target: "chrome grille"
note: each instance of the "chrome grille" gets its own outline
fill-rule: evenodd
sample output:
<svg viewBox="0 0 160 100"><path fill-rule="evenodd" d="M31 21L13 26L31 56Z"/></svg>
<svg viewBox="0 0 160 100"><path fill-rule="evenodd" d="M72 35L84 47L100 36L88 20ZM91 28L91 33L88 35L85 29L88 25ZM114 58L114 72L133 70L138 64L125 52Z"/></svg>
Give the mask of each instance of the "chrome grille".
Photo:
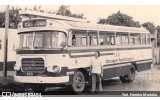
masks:
<svg viewBox="0 0 160 100"><path fill-rule="evenodd" d="M44 72L45 68L44 66L44 62L43 58L23 58L22 61L22 71L27 72L32 72L39 73Z"/></svg>

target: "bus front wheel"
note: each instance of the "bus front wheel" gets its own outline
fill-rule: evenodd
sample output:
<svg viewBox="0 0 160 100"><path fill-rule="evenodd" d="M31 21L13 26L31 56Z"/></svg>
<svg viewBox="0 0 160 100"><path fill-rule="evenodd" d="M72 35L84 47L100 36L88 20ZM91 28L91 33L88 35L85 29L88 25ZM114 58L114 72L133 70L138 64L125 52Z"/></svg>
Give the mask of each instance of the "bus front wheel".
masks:
<svg viewBox="0 0 160 100"><path fill-rule="evenodd" d="M78 94L84 91L85 85L85 79L83 73L81 71L77 71L74 75L73 77L72 88L74 92Z"/></svg>
<svg viewBox="0 0 160 100"><path fill-rule="evenodd" d="M134 65L133 64L128 74L126 75L124 75L120 76L120 80L123 82L133 82L135 80L136 70Z"/></svg>

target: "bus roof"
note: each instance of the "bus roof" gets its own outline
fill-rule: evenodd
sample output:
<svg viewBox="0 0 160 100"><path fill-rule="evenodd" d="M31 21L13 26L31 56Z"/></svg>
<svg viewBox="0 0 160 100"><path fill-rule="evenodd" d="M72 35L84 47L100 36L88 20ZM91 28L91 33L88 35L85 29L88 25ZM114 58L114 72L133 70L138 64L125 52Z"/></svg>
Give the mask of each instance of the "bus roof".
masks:
<svg viewBox="0 0 160 100"><path fill-rule="evenodd" d="M145 33L149 34L149 31L143 28L129 27L122 26L108 25L97 24L85 23L78 22L64 21L66 22L62 22L68 25L70 29L81 30L94 30L103 31L116 32L120 32L135 33Z"/></svg>
<svg viewBox="0 0 160 100"><path fill-rule="evenodd" d="M97 24L87 23L87 21L83 19L76 18L63 16L52 14L50 14L34 11L23 10L19 12L20 16L22 17L23 21L26 20L30 20L29 17L34 16L33 19L33 20L35 19L44 19L49 20L56 21L62 24L64 28L68 29L83 30L90 30L103 31L116 32L120 32L137 33L145 33L149 34L149 30L148 32L147 30L143 28L129 27L119 26L111 25L107 25ZM36 15L36 18L35 17Z"/></svg>
<svg viewBox="0 0 160 100"><path fill-rule="evenodd" d="M34 11L25 10L21 10L20 9L19 14L22 18L23 19L24 19L28 18L29 20L29 16L30 17L34 16L35 18L35 16L39 18L44 18L51 19L62 20L71 21L78 22L82 22L86 23L87 21L88 20L78 18L63 16L58 15L54 14L51 14L45 13Z"/></svg>

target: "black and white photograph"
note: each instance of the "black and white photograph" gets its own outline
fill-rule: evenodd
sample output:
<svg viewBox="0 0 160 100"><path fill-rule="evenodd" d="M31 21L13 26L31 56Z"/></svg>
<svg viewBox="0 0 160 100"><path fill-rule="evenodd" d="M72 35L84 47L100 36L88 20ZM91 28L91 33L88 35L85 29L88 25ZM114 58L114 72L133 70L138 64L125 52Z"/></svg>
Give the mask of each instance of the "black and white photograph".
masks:
<svg viewBox="0 0 160 100"><path fill-rule="evenodd" d="M71 96L79 97L80 96L115 97L155 97L160 96L160 5L62 5L17 5L0 5L0 97L38 97Z"/></svg>

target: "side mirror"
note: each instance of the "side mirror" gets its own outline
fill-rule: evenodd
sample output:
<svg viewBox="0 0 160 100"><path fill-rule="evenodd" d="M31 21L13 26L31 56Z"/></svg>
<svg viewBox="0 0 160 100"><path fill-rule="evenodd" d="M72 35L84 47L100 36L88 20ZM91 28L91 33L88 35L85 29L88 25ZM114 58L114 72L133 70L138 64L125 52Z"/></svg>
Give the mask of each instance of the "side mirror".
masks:
<svg viewBox="0 0 160 100"><path fill-rule="evenodd" d="M62 42L61 45L62 48L64 49L66 46L66 42Z"/></svg>

